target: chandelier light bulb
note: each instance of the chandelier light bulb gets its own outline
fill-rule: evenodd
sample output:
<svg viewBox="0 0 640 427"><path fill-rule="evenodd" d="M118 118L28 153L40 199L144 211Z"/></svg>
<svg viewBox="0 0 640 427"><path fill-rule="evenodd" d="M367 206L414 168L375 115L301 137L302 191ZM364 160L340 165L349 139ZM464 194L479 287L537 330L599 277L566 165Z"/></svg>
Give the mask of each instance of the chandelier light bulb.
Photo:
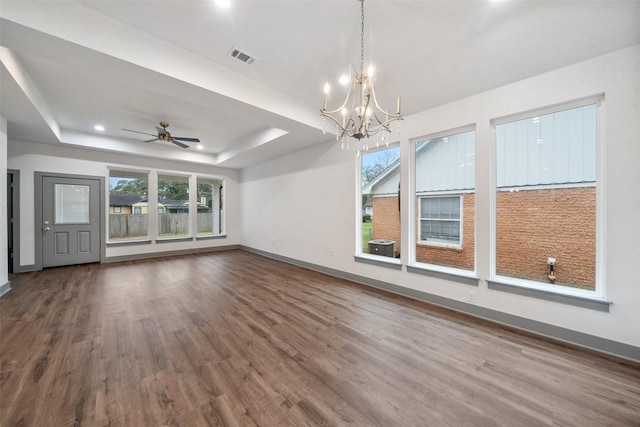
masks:
<svg viewBox="0 0 640 427"><path fill-rule="evenodd" d="M373 65L370 65L368 68L367 73L368 77L373 77L375 69Z"/></svg>
<svg viewBox="0 0 640 427"><path fill-rule="evenodd" d="M339 82L340 84L345 86L349 84L350 80L350 77L347 75L342 75L339 80Z"/></svg>

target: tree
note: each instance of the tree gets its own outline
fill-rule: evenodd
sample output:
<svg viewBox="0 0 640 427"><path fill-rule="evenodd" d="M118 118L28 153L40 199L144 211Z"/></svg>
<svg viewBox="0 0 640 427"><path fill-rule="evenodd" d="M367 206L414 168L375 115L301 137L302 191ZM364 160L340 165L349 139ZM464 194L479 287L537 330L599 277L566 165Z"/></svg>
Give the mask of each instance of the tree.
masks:
<svg viewBox="0 0 640 427"><path fill-rule="evenodd" d="M399 158L399 148L394 148L363 155L362 180L362 185L363 187L376 178L393 163Z"/></svg>
<svg viewBox="0 0 640 427"><path fill-rule="evenodd" d="M158 198L166 200L189 200L189 186L188 182L184 182L168 180L158 180Z"/></svg>
<svg viewBox="0 0 640 427"><path fill-rule="evenodd" d="M126 194L147 195L147 181L142 179L122 179L117 181L116 185L110 188L110 194Z"/></svg>
<svg viewBox="0 0 640 427"><path fill-rule="evenodd" d="M364 188L368 183L372 181L386 169L386 166L380 163L376 163L367 166L363 168L362 173L362 184Z"/></svg>

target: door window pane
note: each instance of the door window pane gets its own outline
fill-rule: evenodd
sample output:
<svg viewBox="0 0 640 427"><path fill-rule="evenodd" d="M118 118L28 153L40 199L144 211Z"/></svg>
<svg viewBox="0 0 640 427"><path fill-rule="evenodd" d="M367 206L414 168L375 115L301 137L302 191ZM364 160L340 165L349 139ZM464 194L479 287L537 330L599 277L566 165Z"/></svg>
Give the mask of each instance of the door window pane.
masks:
<svg viewBox="0 0 640 427"><path fill-rule="evenodd" d="M55 201L54 199L55 213L54 223L59 224L82 223L86 224L90 222L90 209L89 205L90 201L90 187L85 185L54 184Z"/></svg>

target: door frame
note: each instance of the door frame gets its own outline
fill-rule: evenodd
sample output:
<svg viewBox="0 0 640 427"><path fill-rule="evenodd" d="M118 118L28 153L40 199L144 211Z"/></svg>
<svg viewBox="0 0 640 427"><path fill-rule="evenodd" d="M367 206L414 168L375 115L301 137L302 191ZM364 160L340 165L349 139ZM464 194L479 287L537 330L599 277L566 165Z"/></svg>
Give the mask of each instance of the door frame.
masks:
<svg viewBox="0 0 640 427"><path fill-rule="evenodd" d="M11 245L13 249L13 255L11 268L13 274L21 272L20 265L20 170L7 169L7 174L12 176L12 197L11 204L12 212L7 212L7 216L13 218L13 222L11 224L12 231L11 232L12 240Z"/></svg>
<svg viewBox="0 0 640 427"><path fill-rule="evenodd" d="M35 242L35 270L43 270L43 246L41 229L42 225L43 207L42 203L43 191L43 178L46 177L75 179L87 179L99 181L99 222L100 220L99 230L100 263L104 262L106 251L105 246L103 243L105 234L104 207L104 196L105 180L104 176L98 176L39 172L34 172L35 214L34 222Z"/></svg>

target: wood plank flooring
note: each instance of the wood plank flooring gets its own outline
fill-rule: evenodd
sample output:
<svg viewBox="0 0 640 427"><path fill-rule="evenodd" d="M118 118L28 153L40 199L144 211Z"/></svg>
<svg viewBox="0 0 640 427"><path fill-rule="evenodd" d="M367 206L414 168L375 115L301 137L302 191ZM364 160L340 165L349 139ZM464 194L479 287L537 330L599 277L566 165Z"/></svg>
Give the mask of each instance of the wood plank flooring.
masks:
<svg viewBox="0 0 640 427"><path fill-rule="evenodd" d="M12 279L13 291L0 299L0 426L341 426L640 426L640 365L545 340L442 309L237 250L150 260L56 268L18 275Z"/></svg>

